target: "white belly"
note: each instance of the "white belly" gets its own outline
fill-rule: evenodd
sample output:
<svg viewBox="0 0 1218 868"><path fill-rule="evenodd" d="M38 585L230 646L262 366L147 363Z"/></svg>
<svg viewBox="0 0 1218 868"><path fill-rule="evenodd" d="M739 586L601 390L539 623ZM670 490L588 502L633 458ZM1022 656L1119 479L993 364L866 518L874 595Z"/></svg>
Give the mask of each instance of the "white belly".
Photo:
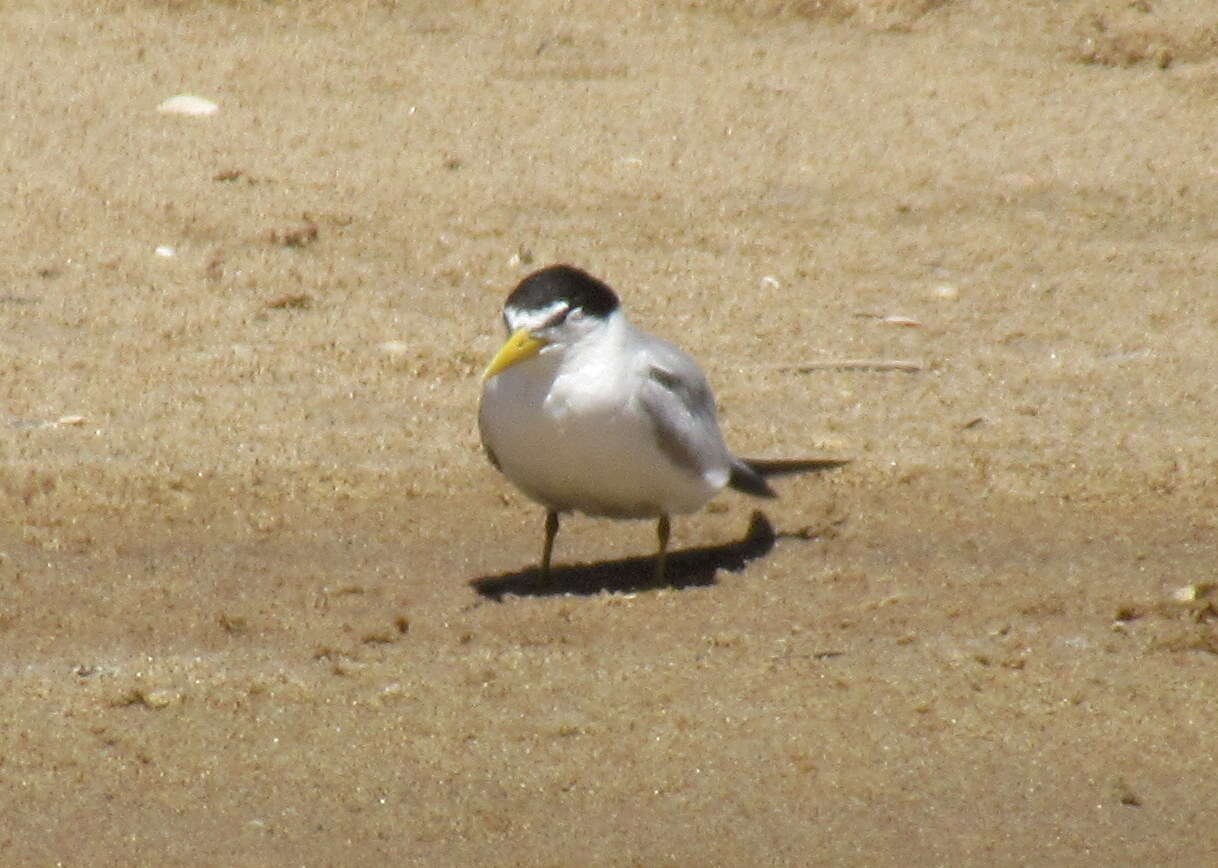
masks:
<svg viewBox="0 0 1218 868"><path fill-rule="evenodd" d="M551 509L623 518L641 518L696 511L721 488L727 481L727 467L701 476L678 466L660 450L651 420L637 403L624 399L620 373L606 367L601 377L589 378L585 368L578 386L565 380L556 370L540 377L536 367L531 370L509 368L485 383L479 417L483 439L506 476L529 497Z"/></svg>

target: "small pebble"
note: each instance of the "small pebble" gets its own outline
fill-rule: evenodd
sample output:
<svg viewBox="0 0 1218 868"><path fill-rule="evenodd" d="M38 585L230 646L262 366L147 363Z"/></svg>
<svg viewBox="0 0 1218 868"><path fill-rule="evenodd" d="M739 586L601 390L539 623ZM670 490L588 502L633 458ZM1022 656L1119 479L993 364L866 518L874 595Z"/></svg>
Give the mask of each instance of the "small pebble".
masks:
<svg viewBox="0 0 1218 868"><path fill-rule="evenodd" d="M201 97L189 94L179 94L165 100L156 108L160 113L200 117L214 115L218 110L218 104Z"/></svg>
<svg viewBox="0 0 1218 868"><path fill-rule="evenodd" d="M527 248L522 246L508 259L508 266L513 268L533 263L534 259L534 254Z"/></svg>
<svg viewBox="0 0 1218 868"><path fill-rule="evenodd" d="M949 284L942 284L933 288L932 293L934 297L944 300L956 300L959 296L959 291L957 287Z"/></svg>
<svg viewBox="0 0 1218 868"><path fill-rule="evenodd" d="M305 293L294 293L277 297L267 302L265 306L269 309L283 310L288 309L304 310L310 308L312 304L312 297Z"/></svg>
<svg viewBox="0 0 1218 868"><path fill-rule="evenodd" d="M155 248L155 254L162 257L169 258L176 256L176 250L172 246L166 245L160 245Z"/></svg>
<svg viewBox="0 0 1218 868"><path fill-rule="evenodd" d="M1110 785L1110 790L1114 799L1123 805L1131 807L1140 807L1143 803L1141 796L1134 791L1126 780L1118 777L1113 779Z"/></svg>

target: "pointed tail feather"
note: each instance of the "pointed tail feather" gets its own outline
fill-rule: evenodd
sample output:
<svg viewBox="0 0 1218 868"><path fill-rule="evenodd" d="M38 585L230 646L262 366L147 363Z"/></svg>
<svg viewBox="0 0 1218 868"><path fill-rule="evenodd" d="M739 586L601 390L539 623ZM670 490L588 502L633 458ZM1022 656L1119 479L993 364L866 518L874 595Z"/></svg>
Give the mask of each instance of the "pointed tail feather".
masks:
<svg viewBox="0 0 1218 868"><path fill-rule="evenodd" d="M766 477L808 472L822 472L835 469L848 464L849 460L833 459L766 459L756 460L734 458L728 484L735 489L758 497L773 498L777 495L765 481Z"/></svg>

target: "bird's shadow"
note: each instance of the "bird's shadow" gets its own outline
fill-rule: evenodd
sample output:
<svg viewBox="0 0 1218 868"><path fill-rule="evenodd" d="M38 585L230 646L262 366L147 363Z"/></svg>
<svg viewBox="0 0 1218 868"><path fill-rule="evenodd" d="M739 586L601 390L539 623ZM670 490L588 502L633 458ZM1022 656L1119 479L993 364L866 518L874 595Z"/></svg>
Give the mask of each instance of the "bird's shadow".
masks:
<svg viewBox="0 0 1218 868"><path fill-rule="evenodd" d="M654 575L655 556L646 556L552 568L549 580L543 581L538 567L473 579L469 583L482 597L500 602L504 596L596 595L603 592L624 593L647 591L663 588L680 589L714 585L718 570L740 571L751 561L762 557L772 550L779 536L764 513L756 510L742 539L726 544L673 551L668 554L664 580L657 582Z"/></svg>

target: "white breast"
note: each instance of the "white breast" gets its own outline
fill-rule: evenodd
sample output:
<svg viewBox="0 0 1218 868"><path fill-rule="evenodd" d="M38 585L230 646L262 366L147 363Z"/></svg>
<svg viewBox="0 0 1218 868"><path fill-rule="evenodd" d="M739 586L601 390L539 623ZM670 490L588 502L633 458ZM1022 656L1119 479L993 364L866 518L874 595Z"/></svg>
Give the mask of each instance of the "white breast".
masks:
<svg viewBox="0 0 1218 868"><path fill-rule="evenodd" d="M640 518L696 511L726 483L726 468L701 477L675 465L658 447L652 422L633 395L633 387L641 373L626 363L612 330L602 340L580 348L580 353L546 353L507 369L484 384L479 420L483 439L496 458L503 473L528 496L551 509L626 518Z"/></svg>

